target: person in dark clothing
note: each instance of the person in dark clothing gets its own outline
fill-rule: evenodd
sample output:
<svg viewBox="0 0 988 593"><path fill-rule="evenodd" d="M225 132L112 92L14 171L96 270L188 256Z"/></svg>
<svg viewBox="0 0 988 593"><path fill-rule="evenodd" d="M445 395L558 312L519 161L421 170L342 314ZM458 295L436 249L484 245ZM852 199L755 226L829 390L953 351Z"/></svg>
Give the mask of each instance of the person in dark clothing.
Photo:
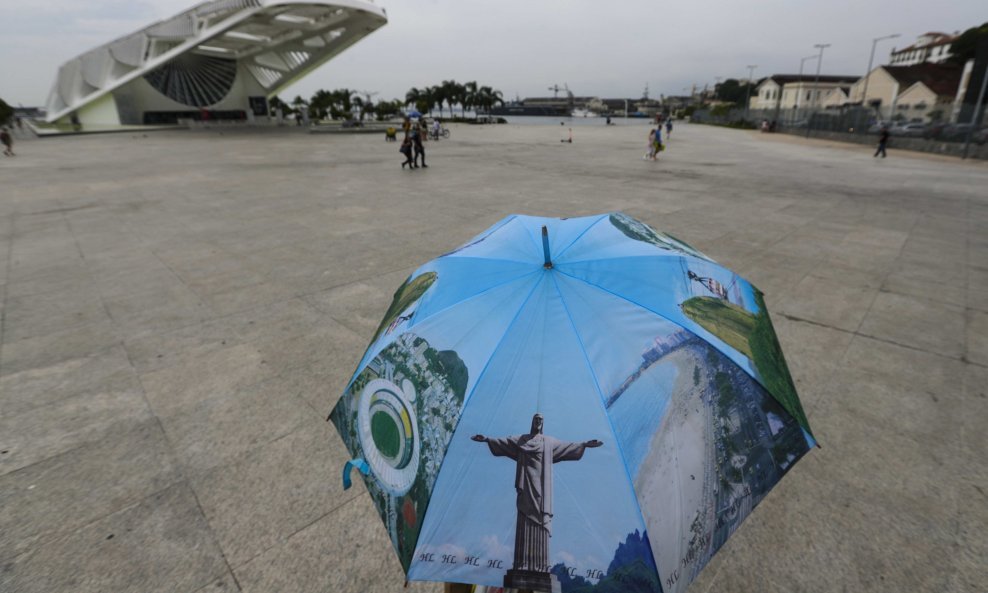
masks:
<svg viewBox="0 0 988 593"><path fill-rule="evenodd" d="M401 145L399 150L405 157L405 161L401 164L403 170L408 164L410 169L414 168L412 157L412 139L406 136Z"/></svg>
<svg viewBox="0 0 988 593"><path fill-rule="evenodd" d="M422 130L417 126L412 129L411 136L413 144L414 154L414 160L412 166L414 168L418 168L419 157L421 157L422 162L420 167L428 168L425 162L425 152L422 140Z"/></svg>
<svg viewBox="0 0 988 593"><path fill-rule="evenodd" d="M877 157L880 153L883 159L886 157L886 149L888 142L890 136L887 128L882 128L879 138L878 145L876 151L872 157Z"/></svg>
<svg viewBox="0 0 988 593"><path fill-rule="evenodd" d="M11 135L7 127L3 127L0 131L0 143L2 143L4 148L4 156L15 156L15 153L13 151L13 140Z"/></svg>

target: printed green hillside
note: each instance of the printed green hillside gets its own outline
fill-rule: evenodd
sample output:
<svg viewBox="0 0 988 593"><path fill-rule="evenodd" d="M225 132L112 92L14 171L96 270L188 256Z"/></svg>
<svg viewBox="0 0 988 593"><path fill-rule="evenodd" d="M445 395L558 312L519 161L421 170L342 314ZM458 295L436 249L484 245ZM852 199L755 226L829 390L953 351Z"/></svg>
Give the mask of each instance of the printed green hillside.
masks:
<svg viewBox="0 0 988 593"><path fill-rule="evenodd" d="M768 313L761 292L754 290L755 303L759 311L757 315L735 305L714 297L693 297L683 302L681 306L685 315L750 359L757 370L758 377L765 388L793 417L808 433L812 434Z"/></svg>
<svg viewBox="0 0 988 593"><path fill-rule="evenodd" d="M393 300L372 339L371 343L375 342L389 325L404 311L418 300L436 280L437 276L436 272L427 272L413 279L409 277L395 292Z"/></svg>
<svg viewBox="0 0 988 593"><path fill-rule="evenodd" d="M755 329L755 316L744 309L728 302L717 298L704 296L691 298L683 302L681 306L684 313L707 330L750 359L754 360L749 342L749 338Z"/></svg>

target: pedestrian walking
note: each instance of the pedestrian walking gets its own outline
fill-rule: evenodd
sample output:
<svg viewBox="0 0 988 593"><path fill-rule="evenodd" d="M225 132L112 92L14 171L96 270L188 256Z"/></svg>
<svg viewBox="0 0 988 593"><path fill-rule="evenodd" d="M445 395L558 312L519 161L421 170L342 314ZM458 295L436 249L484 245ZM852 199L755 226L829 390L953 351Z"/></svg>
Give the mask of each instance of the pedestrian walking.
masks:
<svg viewBox="0 0 988 593"><path fill-rule="evenodd" d="M4 147L4 155L10 157L16 155L13 151L13 139L8 128L4 126L0 132L0 143L2 143Z"/></svg>
<svg viewBox="0 0 988 593"><path fill-rule="evenodd" d="M655 128L650 128L647 141L646 153L643 156L643 160L647 160L654 159L655 141Z"/></svg>
<svg viewBox="0 0 988 593"><path fill-rule="evenodd" d="M671 133L673 128L673 125L671 115L666 121L665 125L666 129L667 138L671 137Z"/></svg>
<svg viewBox="0 0 988 593"><path fill-rule="evenodd" d="M878 145L876 151L872 157L877 157L880 153L883 159L886 157L886 149L890 135L888 129L883 127L880 134L879 139Z"/></svg>
<svg viewBox="0 0 988 593"><path fill-rule="evenodd" d="M409 165L409 169L413 169L412 150L412 140L410 137L406 136L403 140L399 150L405 157L405 161L401 163L402 169L404 169L406 165Z"/></svg>
<svg viewBox="0 0 988 593"><path fill-rule="evenodd" d="M411 135L414 153L412 168L419 168L419 159L421 156L421 168L428 168L428 166L425 162L425 152L423 142L423 126L421 127L417 126L412 129Z"/></svg>
<svg viewBox="0 0 988 593"><path fill-rule="evenodd" d="M652 156L652 161L657 160L658 153L663 150L663 146L661 136L661 126L658 126L654 131L653 147Z"/></svg>

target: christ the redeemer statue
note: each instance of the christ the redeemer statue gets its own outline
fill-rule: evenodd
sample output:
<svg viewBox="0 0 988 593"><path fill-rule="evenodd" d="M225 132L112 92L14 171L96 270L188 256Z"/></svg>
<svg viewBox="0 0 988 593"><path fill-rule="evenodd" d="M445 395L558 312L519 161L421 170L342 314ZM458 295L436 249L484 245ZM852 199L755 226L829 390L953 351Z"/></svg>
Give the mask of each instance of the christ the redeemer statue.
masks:
<svg viewBox="0 0 988 593"><path fill-rule="evenodd" d="M539 414L534 414L530 433L502 438L490 438L483 435L474 435L471 440L487 443L493 456L504 456L516 461L516 474L515 481L517 513L513 567L505 577L504 587L548 591L559 590L558 581L549 572L549 542L553 512L553 495L552 465L559 462L580 460L586 449L602 446L602 441L564 442L543 434L543 417Z"/></svg>

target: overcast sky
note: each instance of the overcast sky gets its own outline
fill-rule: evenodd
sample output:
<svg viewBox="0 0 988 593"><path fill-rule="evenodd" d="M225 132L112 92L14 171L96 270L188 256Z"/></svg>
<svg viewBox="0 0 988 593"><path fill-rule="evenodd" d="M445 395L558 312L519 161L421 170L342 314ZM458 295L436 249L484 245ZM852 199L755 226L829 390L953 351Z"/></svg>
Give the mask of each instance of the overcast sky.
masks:
<svg viewBox="0 0 988 593"><path fill-rule="evenodd" d="M575 94L608 97L639 97L647 83L652 97L682 93L692 85L714 84L716 77L746 77L746 64L758 64L754 77L798 71L800 58L815 54L814 43L832 43L824 52L823 74L863 74L873 38L897 32L903 37L879 43L876 65L886 59L893 44L903 48L925 31L956 32L988 21L988 4L983 0L952 0L939 6L920 0L770 0L688 2L556 0L498 0L483 2L456 0L378 0L388 13L389 23L280 94L286 101L299 94L307 98L318 88L346 88L379 92L377 99L402 97L410 87L437 84L444 79L474 80L501 90L506 98L549 95L548 86L566 83ZM84 51L194 6L195 0L0 0L0 97L13 105L43 105L59 65ZM807 72L813 72L816 64L807 61Z"/></svg>

